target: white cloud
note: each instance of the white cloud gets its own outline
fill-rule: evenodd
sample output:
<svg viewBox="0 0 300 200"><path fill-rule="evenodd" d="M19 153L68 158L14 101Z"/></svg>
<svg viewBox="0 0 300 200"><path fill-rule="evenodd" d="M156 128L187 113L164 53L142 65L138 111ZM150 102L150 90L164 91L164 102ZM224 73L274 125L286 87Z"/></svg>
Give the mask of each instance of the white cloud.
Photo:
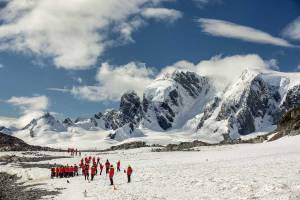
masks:
<svg viewBox="0 0 300 200"><path fill-rule="evenodd" d="M147 8L142 12L142 16L144 16L146 18L151 18L159 20L164 20L168 21L173 22L182 17L184 15L181 12L173 9L161 8Z"/></svg>
<svg viewBox="0 0 300 200"><path fill-rule="evenodd" d="M297 17L294 21L289 24L283 31L283 35L288 38L296 40L300 40L300 17Z"/></svg>
<svg viewBox="0 0 300 200"><path fill-rule="evenodd" d="M38 96L34 97L12 97L6 101L8 103L18 107L25 112L28 110L44 110L48 108L49 102L47 97L45 96Z"/></svg>
<svg viewBox="0 0 300 200"><path fill-rule="evenodd" d="M226 21L213 19L201 18L198 21L200 25L204 32L214 36L217 36L229 38L240 39L246 41L258 43L269 44L286 47L295 47L287 41L281 38L275 37L271 35L268 33L249 27L233 23Z"/></svg>
<svg viewBox="0 0 300 200"><path fill-rule="evenodd" d="M221 91L229 84L240 76L244 70L248 69L253 70L258 70L277 69L278 65L277 61L274 59L268 60L264 60L259 56L255 54L250 54L246 55L238 55L223 57L221 55L215 56L208 60L204 60L196 64L184 60L175 63L162 69L158 74L153 72L154 70L148 68L143 64L132 62L122 66L112 66L107 63L102 64L97 73L96 78L97 84L93 85L75 86L70 89L48 88L51 90L62 92L68 92L72 94L76 97L91 101L105 101L110 100L115 101L119 101L123 93L129 90L135 90L139 96L142 96L144 90L155 78L159 78L166 73L171 73L176 70L187 71L192 71L202 76L207 76L213 79L217 88Z"/></svg>
<svg viewBox="0 0 300 200"><path fill-rule="evenodd" d="M49 101L47 97L45 96L36 96L34 97L12 97L6 101L5 102L10 104L18 108L21 116L18 118L14 118L0 117L0 125L11 127L23 128L25 126L33 119L39 117L44 114L49 105Z"/></svg>
<svg viewBox="0 0 300 200"><path fill-rule="evenodd" d="M300 64L299 64L296 69L298 71L300 71Z"/></svg>
<svg viewBox="0 0 300 200"><path fill-rule="evenodd" d="M51 90L54 90L64 92L71 92L74 96L91 101L103 101L108 100L115 101L119 101L123 93L129 90L133 90L137 92L141 97L145 87L152 81L153 75L153 70L149 68L146 68L145 64L132 62L122 66L112 66L107 63L103 63L99 69L96 76L96 81L99 82L95 85L83 86L75 86L71 89L48 88Z"/></svg>
<svg viewBox="0 0 300 200"><path fill-rule="evenodd" d="M0 69L5 67L4 66L3 64L0 64Z"/></svg>
<svg viewBox="0 0 300 200"><path fill-rule="evenodd" d="M220 4L224 1L220 0L193 0L199 8L203 8L207 5L212 4Z"/></svg>
<svg viewBox="0 0 300 200"><path fill-rule="evenodd" d="M223 57L219 55L215 56L208 60L204 60L196 64L186 61L180 61L174 64L163 69L161 73L171 72L175 70L191 71L195 72L201 76L206 76L210 77L214 80L216 87L220 90L222 90L229 84L240 76L244 70L248 69L253 70L263 70L270 69L274 63L270 63L270 61L265 61L259 56L255 54L249 54L247 55L238 55Z"/></svg>
<svg viewBox="0 0 300 200"><path fill-rule="evenodd" d="M114 41L121 41L110 37L114 31L126 40L130 40L132 32L140 27L143 20L136 21L137 18L142 17L145 8L161 6L161 3L168 0L128 0L121 3L120 0L65 0L61 1L45 0L11 0L6 7L0 11L0 19L2 23L0 27L0 49L46 57L52 58L55 65L60 68L71 69L85 69L90 67L95 64L97 60L107 48L111 46ZM171 18L165 13L164 17ZM176 13L173 9L172 12Z"/></svg>

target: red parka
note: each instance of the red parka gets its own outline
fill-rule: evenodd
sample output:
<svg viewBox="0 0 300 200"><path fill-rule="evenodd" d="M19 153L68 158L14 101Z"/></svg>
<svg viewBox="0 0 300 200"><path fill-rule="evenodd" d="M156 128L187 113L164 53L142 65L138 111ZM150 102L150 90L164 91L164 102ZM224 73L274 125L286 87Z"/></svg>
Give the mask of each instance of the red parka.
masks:
<svg viewBox="0 0 300 200"><path fill-rule="evenodd" d="M112 166L109 171L109 178L113 178L114 174L114 168Z"/></svg>

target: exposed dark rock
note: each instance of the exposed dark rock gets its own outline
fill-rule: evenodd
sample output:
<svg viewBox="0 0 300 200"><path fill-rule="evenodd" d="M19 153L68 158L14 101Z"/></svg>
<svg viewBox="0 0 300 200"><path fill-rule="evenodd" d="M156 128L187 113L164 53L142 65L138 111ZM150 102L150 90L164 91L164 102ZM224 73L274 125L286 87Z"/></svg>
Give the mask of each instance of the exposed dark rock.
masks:
<svg viewBox="0 0 300 200"><path fill-rule="evenodd" d="M135 125L139 123L142 118L142 105L140 99L134 91L133 91L123 94L121 98L119 110L111 110L104 113L101 117L103 119L105 126L106 129L111 129L115 130L129 123L131 123Z"/></svg>
<svg viewBox="0 0 300 200"><path fill-rule="evenodd" d="M232 128L236 126L240 135L246 135L255 131L254 119L258 117L263 118L267 113L272 115L272 114L277 112L279 108L277 108L274 102L278 101L278 96L273 93L270 89L268 84L262 79L260 75L256 75L250 82L249 86L244 89L240 98L236 101L229 100L224 102L221 106L221 110L218 115L217 118L218 121L228 119L229 123L229 127Z"/></svg>
<svg viewBox="0 0 300 200"><path fill-rule="evenodd" d="M62 156L53 156L45 155L37 157L31 157L25 156L21 157L14 155L5 155L0 157L0 162L4 165L11 163L20 163L33 162L37 162L50 160L57 159L68 158L70 157Z"/></svg>
<svg viewBox="0 0 300 200"><path fill-rule="evenodd" d="M6 173L0 172L0 199L3 200L39 200L45 198L43 197L55 196L59 194L62 189L56 188L56 191L48 191L44 189L34 187L39 185L41 184L29 185L24 185L24 183L17 181L21 178L16 176L18 175L11 175Z"/></svg>
<svg viewBox="0 0 300 200"><path fill-rule="evenodd" d="M284 112L286 112L291 109L297 107L299 107L300 105L300 85L297 85L295 86L288 91L285 99L283 105L282 103L282 108Z"/></svg>
<svg viewBox="0 0 300 200"><path fill-rule="evenodd" d="M74 126L74 125L73 121L69 118L67 118L63 120L65 121L61 122L66 126L69 127L70 126Z"/></svg>
<svg viewBox="0 0 300 200"><path fill-rule="evenodd" d="M283 116L279 122L277 129L273 132L275 133L269 140L269 141L273 141L285 136L289 135L290 136L295 135L299 135L300 133L300 108L299 106L295 108L293 108L283 115Z"/></svg>
<svg viewBox="0 0 300 200"><path fill-rule="evenodd" d="M30 145L29 145L22 140L17 138L0 132L0 151L57 151L57 150L47 147L34 146Z"/></svg>
<svg viewBox="0 0 300 200"><path fill-rule="evenodd" d="M204 112L203 116L200 121L197 127L197 129L203 128L202 127L205 121L206 120L211 117L211 114L212 116L214 110L218 107L219 103L222 100L218 97L215 97L212 102L212 103L207 105L204 109L203 114Z"/></svg>
<svg viewBox="0 0 300 200"><path fill-rule="evenodd" d="M155 149L152 150L156 152L173 151L193 151L194 146L195 147L204 146L212 146L212 144L210 144L200 141L196 140L192 142L182 142L178 144L168 144L166 147Z"/></svg>

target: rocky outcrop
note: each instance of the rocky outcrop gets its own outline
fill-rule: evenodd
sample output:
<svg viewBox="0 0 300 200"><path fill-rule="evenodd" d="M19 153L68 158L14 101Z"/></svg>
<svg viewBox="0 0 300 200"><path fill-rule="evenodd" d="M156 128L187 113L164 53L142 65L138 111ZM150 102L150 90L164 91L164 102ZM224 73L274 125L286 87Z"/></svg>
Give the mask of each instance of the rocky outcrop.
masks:
<svg viewBox="0 0 300 200"><path fill-rule="evenodd" d="M291 109L297 107L299 107L300 103L300 85L297 85L289 89L287 93L284 101L281 107L284 113Z"/></svg>
<svg viewBox="0 0 300 200"><path fill-rule="evenodd" d="M142 107L140 99L134 91L130 91L122 95L119 108L118 110L111 110L104 113L101 117L101 118L104 122L106 130L107 129L111 129L115 130L122 127L127 124L132 123L130 124L136 125L139 123L142 118Z"/></svg>
<svg viewBox="0 0 300 200"><path fill-rule="evenodd" d="M269 141L272 141L288 135L290 136L295 135L299 135L300 133L300 105L297 105L299 106L291 109L286 113L283 116L279 122L278 126L271 138L270 137Z"/></svg>
<svg viewBox="0 0 300 200"><path fill-rule="evenodd" d="M29 145L22 140L17 138L0 132L0 151L48 151L55 150L47 147L34 146L30 145Z"/></svg>

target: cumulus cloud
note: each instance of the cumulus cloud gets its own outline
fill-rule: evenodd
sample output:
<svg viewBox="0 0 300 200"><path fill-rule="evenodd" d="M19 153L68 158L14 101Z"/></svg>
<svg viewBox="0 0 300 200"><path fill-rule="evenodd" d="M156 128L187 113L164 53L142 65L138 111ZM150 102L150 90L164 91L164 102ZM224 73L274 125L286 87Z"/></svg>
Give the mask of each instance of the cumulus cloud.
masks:
<svg viewBox="0 0 300 200"><path fill-rule="evenodd" d="M296 40L300 40L300 16L298 17L286 27L283 31L283 35L288 38Z"/></svg>
<svg viewBox="0 0 300 200"><path fill-rule="evenodd" d="M162 78L167 73L172 73L176 70L183 71L191 71L203 76L209 77L215 82L215 86L221 91L229 84L236 80L240 76L244 70L260 70L278 69L278 64L276 59L265 60L255 54L249 54L247 55L236 55L224 57L220 55L214 56L208 60L204 60L196 64L185 60L179 61L169 66L164 67L160 72L157 72L151 68L147 68L144 64L132 62L122 66L112 66L107 63L102 64L97 73L96 78L97 84L93 85L87 85L75 86L70 89L64 88L63 89L57 88L48 88L51 90L62 92L67 92L72 94L76 97L90 101L119 101L123 93L129 90L135 90L141 97L145 89L153 80Z"/></svg>
<svg viewBox="0 0 300 200"><path fill-rule="evenodd" d="M115 101L119 101L123 93L129 90L133 90L137 92L137 94L141 96L146 86L152 81L154 73L152 69L147 67L142 63L131 62L127 64L122 66L112 66L107 63L103 63L100 67L96 75L97 84L94 85L76 86L70 89L50 88L48 89L63 92L69 92L75 96L84 99L91 101L104 101L108 100Z"/></svg>
<svg viewBox="0 0 300 200"><path fill-rule="evenodd" d="M49 101L47 97L45 96L37 96L33 97L12 97L9 99L5 101L5 102L14 106L18 108L21 116L18 118L14 118L0 117L0 125L11 127L23 128L25 126L33 119L39 117L44 114L49 105Z"/></svg>
<svg viewBox="0 0 300 200"><path fill-rule="evenodd" d="M10 0L7 4L0 12L0 19L1 23L0 30L0 50L7 50L51 58L56 66L60 68L71 69L85 69L95 64L99 56L110 46L115 45L113 41L120 41L110 37L116 32L127 41L131 39L131 33L143 25L143 20L136 20L144 14L145 9L150 7L154 9L166 0L130 0L120 3L120 0L66 0L62 1L44 0ZM176 15L168 15L168 13L178 13L174 10L170 11L162 9L160 17L165 18L176 17Z"/></svg>
<svg viewBox="0 0 300 200"><path fill-rule="evenodd" d="M178 19L182 17L183 15L180 11L172 9L162 8L147 8L142 12L142 16L144 16L146 18L151 18L159 20L164 20L168 21L173 22Z"/></svg>
<svg viewBox="0 0 300 200"><path fill-rule="evenodd" d="M204 60L196 64L186 61L180 61L170 66L169 66L162 70L161 74L166 73L170 73L173 71L178 70L187 71L191 71L195 72L201 76L206 76L210 77L214 81L216 86L221 92L226 86L234 81L241 75L243 71L248 69L251 70L266 70L274 67L274 61L270 62L269 60L265 61L259 56L255 54L249 54L247 55L238 55L223 57L220 55L215 56L208 60Z"/></svg>
<svg viewBox="0 0 300 200"><path fill-rule="evenodd" d="M278 46L289 47L295 47L287 41L281 38L275 37L267 33L260 30L255 29L251 27L241 25L222 20L203 18L201 18L197 20L201 27L203 31L204 32L214 36L215 36L238 39L246 41L265 44L269 44Z"/></svg>

